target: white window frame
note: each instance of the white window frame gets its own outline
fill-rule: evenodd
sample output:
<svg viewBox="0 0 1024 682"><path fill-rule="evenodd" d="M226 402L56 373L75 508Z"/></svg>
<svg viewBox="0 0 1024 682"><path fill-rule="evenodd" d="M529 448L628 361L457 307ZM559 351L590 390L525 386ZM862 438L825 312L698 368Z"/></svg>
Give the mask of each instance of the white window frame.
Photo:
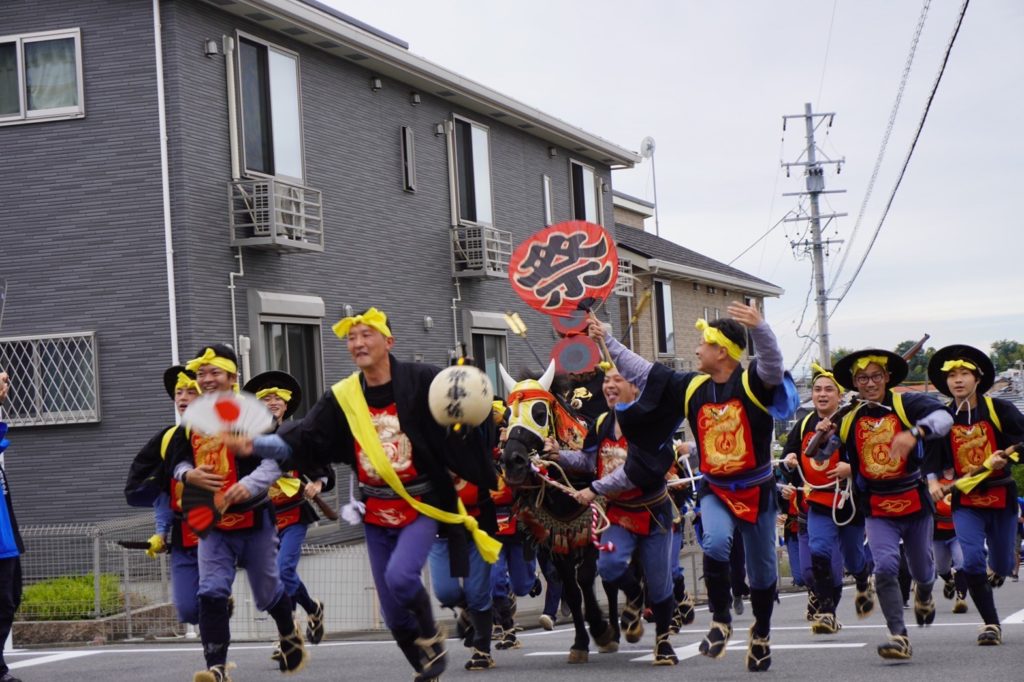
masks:
<svg viewBox="0 0 1024 682"><path fill-rule="evenodd" d="M577 216L576 211L576 189L574 181L575 170L573 166L578 166L592 175L594 183L594 198L596 215L588 222L603 225L604 221L603 179L596 171L594 167L575 159L569 159L570 212L574 220L587 220L586 211L586 206L584 206L584 216Z"/></svg>
<svg viewBox="0 0 1024 682"><path fill-rule="evenodd" d="M101 406L98 351L95 331L0 338L0 369L13 370L5 346L16 345L31 348L28 363L31 370L29 374L12 371L11 383L32 384L35 410L31 416L21 416L15 412L14 398L8 395L8 404L3 412L3 418L11 427L65 425L69 424L98 423L101 419ZM48 385L45 380L48 374L42 364L39 347L49 343L68 343L78 338L88 349L88 372L92 376L87 388L91 393L91 401L86 399L84 409L45 410L41 396L46 393ZM63 363L58 369L68 370L68 363Z"/></svg>
<svg viewBox="0 0 1024 682"><path fill-rule="evenodd" d="M472 119L456 114L452 114L451 131L449 139L449 162L451 170L451 178L452 206L455 216L457 225L471 225L494 226L495 207L494 194L493 169L491 154L491 142L490 127ZM487 152L486 156L487 168L486 176L488 185L487 189L489 196L490 220L482 220L480 216L478 197L480 189L474 186L474 195L473 199L477 214L475 219L470 219L462 215L460 187L459 186L459 167L458 138L457 127L459 123L464 123L470 126L471 130L478 130L486 135L487 143ZM474 163L473 174L476 179L476 163L479 158L474 148L473 159Z"/></svg>
<svg viewBox="0 0 1024 682"><path fill-rule="evenodd" d="M236 31L235 65L235 84L238 112L237 123L240 167L245 177L260 178L279 178L304 185L306 176L305 161L304 115L302 86L301 59L298 53L243 31ZM271 174L249 168L246 157L245 130L245 116L242 87L241 39L261 45L269 51L274 51L294 58L296 66L296 92L299 126L299 148L301 177L278 173L275 160L275 173ZM271 115L271 145L273 148L273 123Z"/></svg>
<svg viewBox="0 0 1024 682"><path fill-rule="evenodd" d="M85 117L84 94L84 85L81 48L81 33L79 28L74 28L0 36L0 43L16 43L16 66L18 74L19 113L0 116L0 126L59 120L77 119ZM77 98L76 106L31 111L27 109L26 77L24 59L24 43L40 42L69 38L73 38L75 47Z"/></svg>
<svg viewBox="0 0 1024 682"><path fill-rule="evenodd" d="M664 357L676 356L676 344L672 304L672 289L670 280L655 279L653 283L655 287L654 298L654 305L652 305L654 337L654 346L656 355ZM658 294L659 288L662 292L662 299L667 301L667 310L661 311L665 320L665 350L661 350L661 331L658 324L658 318L660 302Z"/></svg>
<svg viewBox="0 0 1024 682"><path fill-rule="evenodd" d="M551 226L554 222L554 218L553 191L551 178L546 174L542 176L542 183L544 206L544 214L545 226Z"/></svg>

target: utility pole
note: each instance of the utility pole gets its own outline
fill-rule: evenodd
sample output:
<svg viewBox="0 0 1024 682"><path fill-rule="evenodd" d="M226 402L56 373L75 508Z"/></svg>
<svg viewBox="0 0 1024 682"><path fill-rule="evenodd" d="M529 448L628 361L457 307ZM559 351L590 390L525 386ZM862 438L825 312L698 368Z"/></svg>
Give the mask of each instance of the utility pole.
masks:
<svg viewBox="0 0 1024 682"><path fill-rule="evenodd" d="M832 219L848 215L843 213L820 214L819 199L820 194L842 193L846 190L825 190L823 164L835 164L838 175L846 157L834 160L828 158L816 146L815 129L827 120L827 126L831 127L835 113L813 113L811 103L805 103L804 115L783 115L783 130L785 131L787 118L804 118L806 134L806 150L796 162L782 162L788 177L792 166L803 166L806 179L806 192L784 193L783 196L809 196L810 216L786 218L786 222L810 220L811 239L790 243L794 249L801 248L811 253L812 260L818 331L819 363L826 368L831 367L828 325L827 296L824 280L824 264L825 252L829 245L840 243L844 240L822 240L822 219L826 227Z"/></svg>

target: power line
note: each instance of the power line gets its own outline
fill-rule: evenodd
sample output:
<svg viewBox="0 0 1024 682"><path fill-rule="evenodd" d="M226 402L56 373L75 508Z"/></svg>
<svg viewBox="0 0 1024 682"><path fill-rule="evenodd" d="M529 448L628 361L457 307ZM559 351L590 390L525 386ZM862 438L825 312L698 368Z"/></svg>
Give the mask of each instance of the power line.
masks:
<svg viewBox="0 0 1024 682"><path fill-rule="evenodd" d="M911 158L921 135L925 123L950 57L951 52L963 22L970 0L964 0L958 19L946 49L944 57L930 93L916 131L903 163L899 174L867 249L863 255L852 277L846 284L842 293L837 299L829 316L832 316L847 294L855 281L868 257L884 223L909 164Z"/></svg>
<svg viewBox="0 0 1024 682"><path fill-rule="evenodd" d="M731 266L733 263L744 255L769 235L780 225L784 222L786 218L794 212L790 210L764 233L738 255L726 264Z"/></svg>
<svg viewBox="0 0 1024 682"><path fill-rule="evenodd" d="M829 294L835 286L846 262L872 194L874 186L884 159L889 139L894 127L904 91L909 77L919 41L930 6L931 0L925 0L918 21L907 57L895 100L892 107L887 125L867 188L858 214L837 268L833 271L829 289Z"/></svg>
<svg viewBox="0 0 1024 682"><path fill-rule="evenodd" d="M834 0L828 33L826 41L826 45L818 93L816 101L820 104L827 67L832 35L838 0Z"/></svg>

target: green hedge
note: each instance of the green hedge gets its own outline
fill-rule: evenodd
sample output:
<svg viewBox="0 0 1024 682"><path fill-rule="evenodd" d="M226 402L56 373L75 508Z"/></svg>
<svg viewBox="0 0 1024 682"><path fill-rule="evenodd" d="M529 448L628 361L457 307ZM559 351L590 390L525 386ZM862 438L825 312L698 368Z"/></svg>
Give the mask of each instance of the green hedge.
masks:
<svg viewBox="0 0 1024 682"><path fill-rule="evenodd" d="M18 620L67 620L90 619L95 617L94 577L92 573L83 576L63 577L42 581L24 587L23 599L18 614ZM100 574L100 604L102 617L121 611L123 607L123 598L121 594L119 576L112 574Z"/></svg>

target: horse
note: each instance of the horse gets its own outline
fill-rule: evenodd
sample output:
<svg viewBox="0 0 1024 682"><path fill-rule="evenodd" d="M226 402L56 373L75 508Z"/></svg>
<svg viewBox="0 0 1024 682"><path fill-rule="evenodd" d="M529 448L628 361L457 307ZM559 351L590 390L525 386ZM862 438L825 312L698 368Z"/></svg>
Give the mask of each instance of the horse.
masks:
<svg viewBox="0 0 1024 682"><path fill-rule="evenodd" d="M567 662L574 664L588 662L591 635L601 652L618 650L617 630L605 619L594 591L596 577L597 549L592 541L591 511L589 506L581 506L568 494L551 483L551 479L535 468L533 459L543 451L545 438L554 437L565 447L579 449L586 431L550 391L555 369L553 361L539 380L529 379L515 383L501 364L499 369L508 394L509 415L506 439L501 451L501 462L506 484L515 491L515 502L519 520L527 530L528 538L538 550L548 554L562 582L564 599L572 614L575 634ZM568 479L569 486L583 488L592 480L592 476L585 479Z"/></svg>

